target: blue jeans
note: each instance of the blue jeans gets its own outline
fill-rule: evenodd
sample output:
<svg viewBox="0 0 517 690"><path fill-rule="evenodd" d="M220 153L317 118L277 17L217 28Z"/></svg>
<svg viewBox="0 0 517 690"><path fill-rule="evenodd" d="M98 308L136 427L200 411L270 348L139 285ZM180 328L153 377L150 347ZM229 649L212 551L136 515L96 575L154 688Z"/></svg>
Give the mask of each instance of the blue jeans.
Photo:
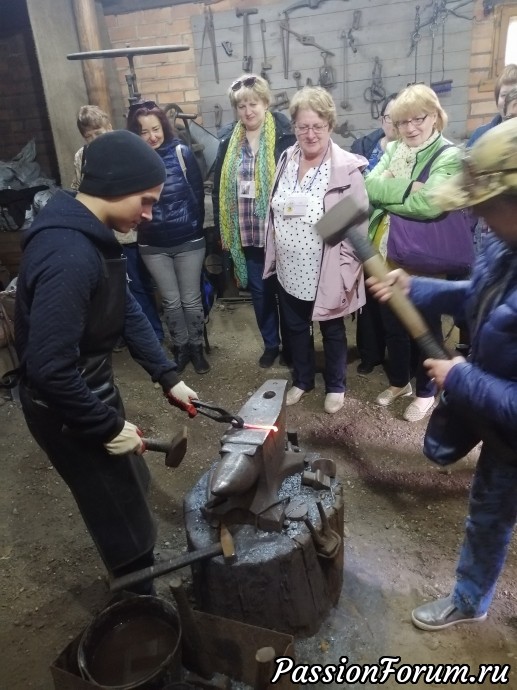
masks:
<svg viewBox="0 0 517 690"><path fill-rule="evenodd" d="M505 562L512 535L517 519L517 456L513 464L502 462L498 455L484 443L476 469L471 489L465 535L456 572L457 581L453 593L453 602L464 614L477 616L486 613L492 600L498 578Z"/></svg>
<svg viewBox="0 0 517 690"><path fill-rule="evenodd" d="M197 346L203 344L204 315L200 288L201 284L201 272L205 255L204 243L202 248L176 253L172 251L155 254L143 254L142 258L146 266L153 277L161 294L165 321L171 336L173 347L182 347L188 344Z"/></svg>
<svg viewBox="0 0 517 690"><path fill-rule="evenodd" d="M388 305L380 304L380 310L384 328L387 352L387 373L390 386L402 388L408 384L414 375L416 396L421 398L432 397L436 394L435 384L429 378L423 364L424 357L420 353L415 341L409 335L407 331L398 318ZM423 314L431 332L439 343L443 342L441 315Z"/></svg>
<svg viewBox="0 0 517 690"><path fill-rule="evenodd" d="M155 299L155 290L153 281L140 255L137 243L133 244L121 244L122 251L126 259L126 265L130 291L137 301L148 319L160 343L164 340L164 333L157 306Z"/></svg>
<svg viewBox="0 0 517 690"><path fill-rule="evenodd" d="M312 317L314 302L297 299L288 293L279 285L279 295L292 362L293 386L307 391L314 388L315 370L315 357L312 324ZM322 335L325 364L324 374L325 388L326 393L346 391L347 341L343 317L319 322Z"/></svg>
<svg viewBox="0 0 517 690"><path fill-rule="evenodd" d="M248 287L252 300L257 324L266 349L276 349L280 346L279 323L279 311L276 294L277 288L276 275L266 279L262 279L264 268L264 249L256 247L243 247L247 267L248 277Z"/></svg>

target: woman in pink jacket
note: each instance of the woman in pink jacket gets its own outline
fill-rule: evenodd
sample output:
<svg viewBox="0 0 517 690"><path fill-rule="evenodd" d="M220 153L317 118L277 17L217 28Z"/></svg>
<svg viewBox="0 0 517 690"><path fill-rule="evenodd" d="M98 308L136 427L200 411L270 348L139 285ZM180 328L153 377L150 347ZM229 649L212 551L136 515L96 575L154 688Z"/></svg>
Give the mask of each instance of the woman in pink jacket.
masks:
<svg viewBox="0 0 517 690"><path fill-rule="evenodd" d="M330 94L321 87L305 87L293 97L289 108L298 142L282 154L278 164L270 201L270 216L266 233L264 279L276 273L279 284L280 304L292 353L293 384L287 394L286 405L297 404L303 395L314 388L315 366L312 320L320 322L325 360L324 376L326 392L324 407L326 412L332 414L343 408L346 383L347 342L343 317L359 309L366 302L362 267L349 243L344 241L334 247L324 246L314 225L330 207L347 196L354 195L360 205L369 206L361 171L369 164L363 157L348 153L332 142L330 135L336 123L336 109ZM363 228L366 237L368 227L366 222Z"/></svg>

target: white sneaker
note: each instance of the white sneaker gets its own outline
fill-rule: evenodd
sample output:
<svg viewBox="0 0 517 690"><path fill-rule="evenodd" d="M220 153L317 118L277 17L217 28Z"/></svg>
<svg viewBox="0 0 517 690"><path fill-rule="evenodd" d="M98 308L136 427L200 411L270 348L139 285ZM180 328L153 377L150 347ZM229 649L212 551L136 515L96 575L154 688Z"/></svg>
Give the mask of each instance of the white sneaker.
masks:
<svg viewBox="0 0 517 690"><path fill-rule="evenodd" d="M340 410L344 405L344 400L345 392L335 392L326 394L324 405L324 411L330 414L334 414Z"/></svg>
<svg viewBox="0 0 517 690"><path fill-rule="evenodd" d="M302 397L306 392L306 391L295 386L292 386L289 390L286 395L286 406L290 406L295 404L299 402Z"/></svg>
<svg viewBox="0 0 517 690"><path fill-rule="evenodd" d="M394 392L389 388L380 393L377 397L375 401L377 405L384 406L388 406L395 400L400 397L404 397L412 395L412 388L410 382L406 386L400 389L396 392Z"/></svg>

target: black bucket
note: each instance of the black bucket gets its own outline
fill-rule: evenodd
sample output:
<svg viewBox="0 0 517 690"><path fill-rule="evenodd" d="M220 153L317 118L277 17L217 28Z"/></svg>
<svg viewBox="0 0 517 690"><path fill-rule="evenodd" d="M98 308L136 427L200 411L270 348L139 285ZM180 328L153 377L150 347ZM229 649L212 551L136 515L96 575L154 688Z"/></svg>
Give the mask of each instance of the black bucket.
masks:
<svg viewBox="0 0 517 690"><path fill-rule="evenodd" d="M98 686L115 690L157 690L181 678L181 624L176 609L166 601L153 596L135 596L117 603L102 611L84 632L79 643L77 659L80 672L84 679Z"/></svg>

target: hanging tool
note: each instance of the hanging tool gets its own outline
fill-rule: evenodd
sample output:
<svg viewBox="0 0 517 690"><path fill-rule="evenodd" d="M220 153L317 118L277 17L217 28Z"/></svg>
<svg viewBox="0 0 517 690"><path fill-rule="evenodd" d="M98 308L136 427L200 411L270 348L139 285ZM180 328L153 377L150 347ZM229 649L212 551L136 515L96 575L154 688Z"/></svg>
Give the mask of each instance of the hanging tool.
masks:
<svg viewBox="0 0 517 690"><path fill-rule="evenodd" d="M277 110L286 110L289 106L289 99L288 95L286 91L282 91L274 94L273 99L272 109Z"/></svg>
<svg viewBox="0 0 517 690"><path fill-rule="evenodd" d="M317 9L324 0L299 0L299 1L288 7L284 12L287 14L297 9L306 7L312 9Z"/></svg>
<svg viewBox="0 0 517 690"><path fill-rule="evenodd" d="M270 80L267 74L267 70L271 70L272 66L267 58L265 37L266 31L266 23L264 19L260 19L260 24L262 40L263 54L263 61L261 67L261 76L270 84Z"/></svg>
<svg viewBox="0 0 517 690"><path fill-rule="evenodd" d="M322 67L320 67L319 74L319 85L323 87L328 90L332 88L335 84L335 78L334 71L331 65L327 63L329 53L325 51L321 53L324 63Z"/></svg>
<svg viewBox="0 0 517 690"><path fill-rule="evenodd" d="M301 89L302 88L301 79L302 76L300 71L294 71L292 74L293 79L295 80L297 89Z"/></svg>
<svg viewBox="0 0 517 690"><path fill-rule="evenodd" d="M205 20L202 40L200 62L202 65L205 39L207 35L210 42L212 53L212 60L214 68L214 72L216 83L219 83L219 74L215 36L215 31L212 12L210 6L206 5L204 7L204 16Z"/></svg>
<svg viewBox="0 0 517 690"><path fill-rule="evenodd" d="M280 35L282 46L282 52L284 75L284 79L288 79L289 73L289 43L290 39L289 26L289 18L286 12L284 20L280 22Z"/></svg>
<svg viewBox="0 0 517 690"><path fill-rule="evenodd" d="M322 46L316 43L314 37L307 35L298 33L290 29L288 17L286 13L286 18L279 23L281 34L284 74L284 78L288 80L289 74L289 38L291 34L303 45L317 48L328 57L335 57L334 53ZM326 63L324 58L324 65L320 71L320 79L323 71L325 68L332 70Z"/></svg>
<svg viewBox="0 0 517 690"><path fill-rule="evenodd" d="M342 31L340 37L343 42L343 98L340 105L344 110L351 110L352 106L348 97L348 50L350 49L354 54L357 53L357 49L353 32L359 30L362 13L361 10L354 10L352 26L348 31L346 29Z"/></svg>
<svg viewBox="0 0 517 690"><path fill-rule="evenodd" d="M229 57L233 55L233 47L231 41L222 41L222 43L221 44L227 56Z"/></svg>
<svg viewBox="0 0 517 690"><path fill-rule="evenodd" d="M216 130L220 130L222 123L222 108L218 103L214 104L214 114L215 116L214 123Z"/></svg>
<svg viewBox="0 0 517 690"><path fill-rule="evenodd" d="M382 63L377 55L374 59L374 66L372 72L372 84L364 92L364 97L365 101L371 104L371 113L372 119L378 119L380 115L380 105L384 100L387 95L382 83Z"/></svg>
<svg viewBox="0 0 517 690"><path fill-rule="evenodd" d="M236 15L238 18L243 17L243 52L242 67L243 71L248 73L252 71L253 58L248 54L249 32L249 15L258 13L258 8L250 8L246 9L236 8Z"/></svg>

